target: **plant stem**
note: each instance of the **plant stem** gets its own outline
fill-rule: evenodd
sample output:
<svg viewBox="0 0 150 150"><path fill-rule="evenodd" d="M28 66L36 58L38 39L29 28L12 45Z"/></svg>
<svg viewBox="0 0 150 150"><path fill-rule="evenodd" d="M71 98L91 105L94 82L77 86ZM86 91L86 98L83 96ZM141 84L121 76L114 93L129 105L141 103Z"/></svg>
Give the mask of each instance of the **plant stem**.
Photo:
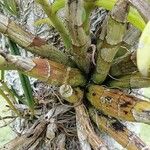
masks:
<svg viewBox="0 0 150 150"><path fill-rule="evenodd" d="M128 21L136 27L142 31L144 29L145 25L145 23L143 19L140 15L142 13L139 9L138 9L140 13L140 14L137 11L137 10L131 7L128 15ZM115 4L117 0L93 0L96 1L91 3L94 3L90 5L94 5L96 6L105 8L107 10L112 10L112 9ZM60 9L64 7L65 7L65 0L61 0L54 2L53 6L54 5L53 7L52 5L52 9L55 10L52 12L56 12ZM85 26L85 30L86 28L86 26L88 24L84 23L87 24L83 26ZM137 4L139 2L135 0ZM91 1L85 0L86 1L90 2ZM132 1L134 0L130 0L128 1ZM149 9L144 9L147 10ZM87 22L86 20L85 22ZM145 4L145 1L144 2ZM148 8L148 5L147 6Z"/></svg>
<svg viewBox="0 0 150 150"><path fill-rule="evenodd" d="M68 74L67 80L66 83L72 86L84 86L86 82L86 80L82 73L78 69L74 68L71 68L61 64L45 59L37 58L30 58L18 56L11 55L9 54L5 54L5 53L0 51L0 57L13 67L11 68L17 70L26 75L28 75L36 78L47 83L60 86L60 85L64 84L65 79ZM1 63L0 66L2 66ZM9 69L11 69L10 67Z"/></svg>
<svg viewBox="0 0 150 150"><path fill-rule="evenodd" d="M75 66L75 63L64 53L59 50L51 44L48 44L46 41L46 40L40 38L28 32L23 29L13 21L10 20L5 16L1 14L0 15L0 19L1 17L0 24L0 32L6 35L14 42L27 50L31 52L47 58L54 61L70 66Z"/></svg>
<svg viewBox="0 0 150 150"><path fill-rule="evenodd" d="M128 21L136 27L142 31L144 29L145 25L145 23L143 19L139 14L136 9L132 8L131 8L128 15ZM102 7L108 10L112 10L112 9L115 4L117 0L97 0L96 5L100 7Z"/></svg>
<svg viewBox="0 0 150 150"><path fill-rule="evenodd" d="M66 12L67 24L69 31L69 33L71 37L72 43L71 42L72 46L71 53L74 57L74 59L79 68L84 72L87 73L89 72L90 64L90 60L88 56L87 51L90 46L91 43L90 38L85 32L82 26L83 22L82 20L83 6L84 8L82 1L80 0L68 0L67 4L66 5Z"/></svg>
<svg viewBox="0 0 150 150"><path fill-rule="evenodd" d="M149 150L149 148L139 137L135 135L136 134L127 129L125 125L124 125L119 121L113 118L108 117L102 114L98 114L95 109L91 108L90 107L89 112L90 116L95 123L101 132L101 129L113 138L126 149L129 150L140 150L148 148L148 150Z"/></svg>
<svg viewBox="0 0 150 150"><path fill-rule="evenodd" d="M150 110L150 102L141 99L131 95L123 93L123 92L117 89L109 89L101 86L95 85L90 85L88 89L89 93L88 91L87 97L88 99L94 107L105 114L109 116L114 117L118 119L128 121L145 123L150 124L150 118L149 111L146 110Z"/></svg>
<svg viewBox="0 0 150 150"><path fill-rule="evenodd" d="M93 81L98 84L101 84L106 78L108 74L112 63L115 56L119 49L125 33L126 31L127 26L126 19L128 13L129 7L128 3L126 1L119 0L116 4L108 17L103 24L103 28L99 39L100 41L97 45L98 49L98 53L96 65L96 69L92 77ZM102 45L101 43L102 40ZM114 34L115 33L117 34Z"/></svg>
<svg viewBox="0 0 150 150"><path fill-rule="evenodd" d="M150 78L148 77L143 77L139 72L136 72L132 73L128 75L117 77L116 81L115 79L111 80L106 83L107 85L108 86L112 88L145 88L150 86Z"/></svg>

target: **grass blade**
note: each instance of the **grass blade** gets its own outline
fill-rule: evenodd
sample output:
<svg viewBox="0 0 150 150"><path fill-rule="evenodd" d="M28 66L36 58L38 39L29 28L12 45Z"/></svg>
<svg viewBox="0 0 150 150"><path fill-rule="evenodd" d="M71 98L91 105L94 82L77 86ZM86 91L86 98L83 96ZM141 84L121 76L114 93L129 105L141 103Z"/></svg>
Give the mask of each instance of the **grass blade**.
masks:
<svg viewBox="0 0 150 150"><path fill-rule="evenodd" d="M34 113L34 99L32 94L32 90L29 79L27 76L20 73L19 74L20 79L22 86L22 87L24 91L25 97L27 101L27 103L29 107L30 111L31 109L32 116ZM10 47L11 51L12 54L16 55L20 55L20 54L19 50L17 46L13 41L9 40Z"/></svg>

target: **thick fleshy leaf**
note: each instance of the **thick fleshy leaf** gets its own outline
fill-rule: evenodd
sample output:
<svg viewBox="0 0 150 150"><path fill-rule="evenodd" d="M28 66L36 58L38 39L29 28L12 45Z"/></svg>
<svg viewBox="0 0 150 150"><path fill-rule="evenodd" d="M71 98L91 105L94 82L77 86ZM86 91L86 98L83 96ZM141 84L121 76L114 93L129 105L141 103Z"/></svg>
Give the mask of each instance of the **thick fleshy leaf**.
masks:
<svg viewBox="0 0 150 150"><path fill-rule="evenodd" d="M143 31L141 36L140 39L137 51L137 65L140 72L143 76L150 76L150 21L149 21L144 29L144 31Z"/></svg>

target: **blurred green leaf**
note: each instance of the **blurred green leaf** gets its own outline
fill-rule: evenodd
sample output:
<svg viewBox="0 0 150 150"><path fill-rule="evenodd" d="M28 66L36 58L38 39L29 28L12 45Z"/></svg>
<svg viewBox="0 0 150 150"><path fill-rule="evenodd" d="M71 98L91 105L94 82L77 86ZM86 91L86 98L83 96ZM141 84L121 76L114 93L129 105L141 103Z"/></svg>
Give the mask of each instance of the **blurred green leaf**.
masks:
<svg viewBox="0 0 150 150"><path fill-rule="evenodd" d="M7 94L4 93L3 88L2 90L0 86L0 94L4 99L7 103L9 106L11 110L12 108L12 112L13 111L19 116L21 116L20 112L18 111L13 103L9 98Z"/></svg>
<svg viewBox="0 0 150 150"><path fill-rule="evenodd" d="M149 21L144 29L140 38L138 47L137 52L137 65L139 70L143 76L150 76L150 21Z"/></svg>
<svg viewBox="0 0 150 150"><path fill-rule="evenodd" d="M34 25L39 26L43 24L47 24L47 25L51 26L55 27L54 26L50 19L48 18L42 18L44 19L39 19L35 21Z"/></svg>
<svg viewBox="0 0 150 150"><path fill-rule="evenodd" d="M53 4L52 5L52 11L53 13L57 13L57 11L58 11L64 7L65 5L65 0L55 0Z"/></svg>
<svg viewBox="0 0 150 150"><path fill-rule="evenodd" d="M6 83L2 80L0 80L0 84L1 83L3 88L9 95L9 96L13 103L17 103L17 101L16 101L14 93L11 91L11 88L10 90Z"/></svg>
<svg viewBox="0 0 150 150"><path fill-rule="evenodd" d="M2 2L0 2L0 3L7 11L13 15L18 16L18 6L16 0L2 0Z"/></svg>

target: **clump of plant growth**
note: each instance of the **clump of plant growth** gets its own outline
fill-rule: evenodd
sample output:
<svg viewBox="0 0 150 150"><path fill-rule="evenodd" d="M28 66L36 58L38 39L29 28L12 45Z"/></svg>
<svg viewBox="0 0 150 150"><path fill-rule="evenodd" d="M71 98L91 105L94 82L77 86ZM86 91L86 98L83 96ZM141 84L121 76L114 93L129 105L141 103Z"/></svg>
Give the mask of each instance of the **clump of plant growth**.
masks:
<svg viewBox="0 0 150 150"><path fill-rule="evenodd" d="M150 86L149 70L150 60L148 48L150 44L150 39L147 35L150 31L150 23L147 22L150 20L150 6L148 2L144 0L55 0L52 4L47 0L36 0L32 2L46 13L46 17L38 19L34 24L38 26L47 25L57 31L60 42L57 46L40 37L29 32L12 19L21 17L19 13L19 1L11 0L4 0L0 2L3 11L0 14L0 33L7 37L7 49L0 48L0 66L2 79L1 80L0 93L8 104L8 108L12 110L12 117L21 121L21 128L22 132L19 132L19 136L3 146L2 150L39 149L87 149L104 150L109 149L107 145L100 136L100 131L104 131L126 149L131 150L150 150L150 148L136 135L123 124L123 121L146 123L150 124L150 102L133 96L126 92L128 89L138 89ZM24 93L23 97L17 94L13 87L8 87L5 81L5 75L7 70L17 70ZM106 10L104 16L100 15L95 19L92 14L101 7ZM39 79L32 85L28 76ZM34 56L22 55L23 51L24 52L31 52ZM63 9L63 14L60 18L59 11ZM8 17L7 13L14 18ZM49 86L54 85L55 89ZM23 128L23 122L26 127ZM94 26L94 30L90 29ZM137 47L138 42L140 43Z"/></svg>

